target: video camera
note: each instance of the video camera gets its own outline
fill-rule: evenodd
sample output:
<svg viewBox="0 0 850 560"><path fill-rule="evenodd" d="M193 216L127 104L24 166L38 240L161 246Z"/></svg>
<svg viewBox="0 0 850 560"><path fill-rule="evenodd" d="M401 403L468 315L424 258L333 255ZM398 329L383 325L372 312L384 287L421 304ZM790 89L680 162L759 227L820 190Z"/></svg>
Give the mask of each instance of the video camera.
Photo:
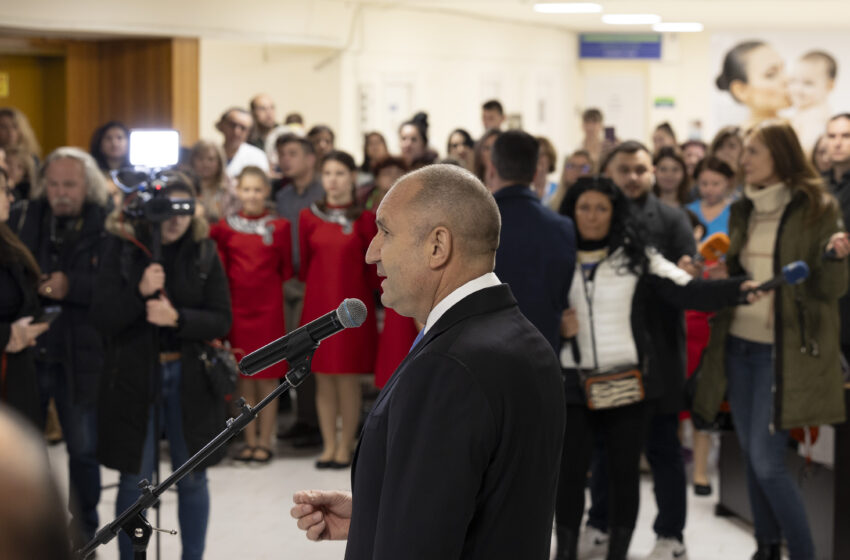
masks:
<svg viewBox="0 0 850 560"><path fill-rule="evenodd" d="M171 198L167 196L170 180L168 172L179 160L179 133L175 130L145 130L135 129L130 131L129 144L129 157L131 166L112 171L111 176L117 187L125 193L122 211L128 217L149 222L152 226L152 253L154 261L159 261L161 256L161 239L160 224L174 216L192 216L195 212L195 200L191 198Z"/></svg>
<svg viewBox="0 0 850 560"><path fill-rule="evenodd" d="M129 218L142 219L154 224L160 224L173 216L193 215L195 211L195 200L190 198L172 199L166 196L169 184L166 172L179 161L179 133L175 130L145 130L135 129L130 131L129 146L129 156L131 167L113 170L111 174L116 186L126 194L123 211Z"/></svg>

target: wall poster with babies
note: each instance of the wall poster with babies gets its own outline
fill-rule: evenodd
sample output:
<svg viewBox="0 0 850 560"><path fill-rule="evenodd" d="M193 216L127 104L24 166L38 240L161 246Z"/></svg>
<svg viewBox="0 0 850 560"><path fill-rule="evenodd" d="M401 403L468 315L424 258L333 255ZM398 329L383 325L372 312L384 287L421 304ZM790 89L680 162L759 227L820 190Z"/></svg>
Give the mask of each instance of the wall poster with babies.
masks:
<svg viewBox="0 0 850 560"><path fill-rule="evenodd" d="M850 111L850 36L840 33L783 33L730 34L716 34L712 36L710 53L711 85L715 92L712 102L712 126L708 128L715 131L724 126L737 125L747 128L765 119L780 117L789 120L797 132L804 150L810 153L831 115Z"/></svg>

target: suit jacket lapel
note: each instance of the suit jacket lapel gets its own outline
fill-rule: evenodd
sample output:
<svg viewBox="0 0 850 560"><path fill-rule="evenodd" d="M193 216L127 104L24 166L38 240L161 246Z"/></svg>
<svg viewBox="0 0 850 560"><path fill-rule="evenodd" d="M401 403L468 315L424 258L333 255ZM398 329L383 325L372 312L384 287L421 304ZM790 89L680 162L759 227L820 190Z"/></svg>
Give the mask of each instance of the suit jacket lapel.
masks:
<svg viewBox="0 0 850 560"><path fill-rule="evenodd" d="M389 397L407 367L432 341L458 322L469 317L483 313L492 312L499 309L517 305L516 301L507 284L502 284L480 290L469 295L450 308L433 326L424 336L417 346L406 356L391 377L386 385L381 391L372 407L373 411L377 409L381 403ZM352 489L354 484L355 470L361 444L359 441L353 457L352 468ZM372 418L371 411L365 420L363 432Z"/></svg>

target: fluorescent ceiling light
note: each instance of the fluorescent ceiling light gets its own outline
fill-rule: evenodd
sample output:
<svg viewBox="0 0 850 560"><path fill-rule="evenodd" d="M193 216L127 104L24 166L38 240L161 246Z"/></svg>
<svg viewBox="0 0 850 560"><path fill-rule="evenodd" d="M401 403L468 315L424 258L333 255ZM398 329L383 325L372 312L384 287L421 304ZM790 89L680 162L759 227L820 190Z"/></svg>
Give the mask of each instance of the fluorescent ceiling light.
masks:
<svg viewBox="0 0 850 560"><path fill-rule="evenodd" d="M603 23L614 25L649 25L656 24L661 22L661 16L654 14L603 14L602 19Z"/></svg>
<svg viewBox="0 0 850 560"><path fill-rule="evenodd" d="M704 28L703 24L696 22L661 22L653 25L653 30L659 32L702 32Z"/></svg>
<svg viewBox="0 0 850 560"><path fill-rule="evenodd" d="M559 2L557 3L536 3L533 10L540 13L559 14L581 14L602 13L602 6L596 3L582 2Z"/></svg>

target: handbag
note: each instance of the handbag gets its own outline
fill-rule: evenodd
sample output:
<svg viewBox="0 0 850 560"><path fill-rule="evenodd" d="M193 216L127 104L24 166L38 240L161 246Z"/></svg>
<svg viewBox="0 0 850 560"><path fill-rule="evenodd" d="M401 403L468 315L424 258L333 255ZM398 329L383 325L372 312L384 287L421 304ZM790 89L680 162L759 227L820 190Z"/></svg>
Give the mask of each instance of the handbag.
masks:
<svg viewBox="0 0 850 560"><path fill-rule="evenodd" d="M645 392L642 373L638 367L633 365L629 365L597 370L578 370L580 382L586 398L588 409L593 410L599 410L620 407L640 402L645 398Z"/></svg>
<svg viewBox="0 0 850 560"><path fill-rule="evenodd" d="M240 351L231 349L229 342L218 340L204 343L199 356L212 394L217 398L230 401L236 389L236 382L238 378L238 365L235 355Z"/></svg>

